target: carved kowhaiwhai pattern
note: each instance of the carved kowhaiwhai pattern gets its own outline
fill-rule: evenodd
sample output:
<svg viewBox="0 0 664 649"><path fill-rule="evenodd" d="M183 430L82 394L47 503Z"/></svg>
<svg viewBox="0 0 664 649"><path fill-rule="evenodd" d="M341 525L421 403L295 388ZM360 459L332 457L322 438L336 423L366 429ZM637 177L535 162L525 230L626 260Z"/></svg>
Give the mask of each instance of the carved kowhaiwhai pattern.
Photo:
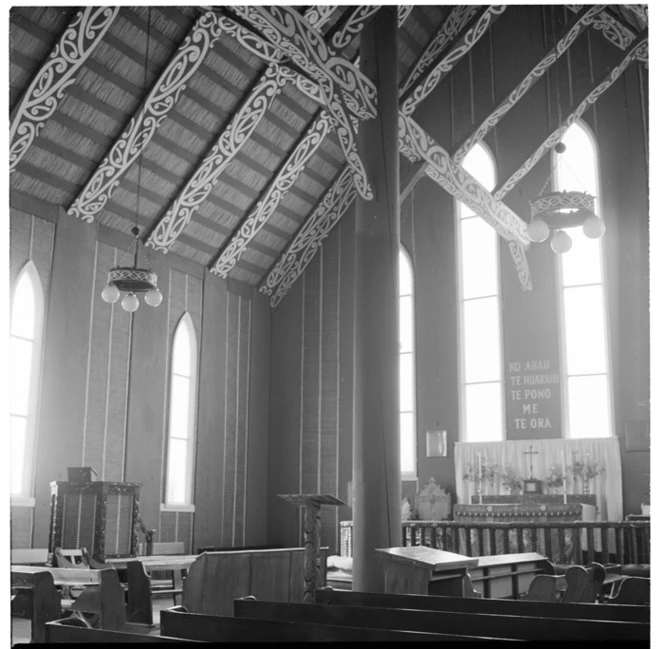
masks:
<svg viewBox="0 0 664 649"><path fill-rule="evenodd" d="M342 50L349 45L355 36L360 33L370 19L382 6L361 5L355 9L346 23L332 38L332 46L338 50Z"/></svg>
<svg viewBox="0 0 664 649"><path fill-rule="evenodd" d="M525 248L523 244L516 240L510 240L508 243L509 250L516 267L520 283L523 291L530 290L533 288L531 276L525 252Z"/></svg>
<svg viewBox="0 0 664 649"><path fill-rule="evenodd" d="M490 6L490 7L480 14L478 19L474 21L470 29L463 37L460 42L451 47L450 52L426 74L425 79L420 83L415 84L412 91L403 103L402 110L405 115L411 115L417 107L437 86L444 77L462 57L466 55L474 45L484 34L495 19L504 12L506 6L502 5Z"/></svg>
<svg viewBox="0 0 664 649"><path fill-rule="evenodd" d="M353 170L355 183L361 196L367 200L374 197L354 140L352 122L348 112L352 112L362 120L376 116L376 88L349 60L332 54L322 36L291 7L281 6L260 7L256 6L233 6L234 11L262 32L264 36L297 64L308 72L320 86L328 109L333 119L341 147L348 163Z"/></svg>
<svg viewBox="0 0 664 649"><path fill-rule="evenodd" d="M626 68L636 57L642 46L647 43L647 33L645 33L633 46L620 64L609 73L600 84L587 95L570 114L561 126L551 133L544 142L508 180L499 189L494 192L494 197L500 200L510 192L522 178L526 176L548 150L560 141L569 127L580 118L583 114L622 74Z"/></svg>
<svg viewBox="0 0 664 649"><path fill-rule="evenodd" d="M496 199L471 175L462 167L455 164L445 150L439 145L411 118L400 113L399 122L399 137L402 150L409 149L412 155L428 162L427 174L447 191L485 220L503 237L508 240L515 238L528 246L529 241L525 233L526 224L513 211Z"/></svg>
<svg viewBox="0 0 664 649"><path fill-rule="evenodd" d="M263 60L269 63L280 63L283 59L279 50L271 44L236 22L224 16L219 16L219 25L224 32L235 39L245 48Z"/></svg>
<svg viewBox="0 0 664 649"><path fill-rule="evenodd" d="M337 8L335 5L318 5L310 7L305 11L304 16L305 20L311 24L316 30L320 30L323 26L331 17Z"/></svg>
<svg viewBox="0 0 664 649"><path fill-rule="evenodd" d="M110 198L125 173L140 155L170 111L176 104L189 79L198 69L208 51L223 33L213 12L206 12L198 21L151 89L140 110L131 120L129 124L98 167L68 211L69 215L91 222Z"/></svg>
<svg viewBox="0 0 664 649"><path fill-rule="evenodd" d="M223 132L217 142L198 167L194 174L180 193L165 215L158 223L146 242L147 246L166 252L189 222L193 214L207 198L224 170L251 135L269 108L276 95L286 82L278 66L270 65L247 99L233 117L230 124Z"/></svg>
<svg viewBox="0 0 664 649"><path fill-rule="evenodd" d="M299 142L282 167L263 198L230 239L212 268L210 272L225 278L237 262L255 235L263 226L273 213L281 200L295 182L308 161L318 148L320 144L326 136L331 126L329 114L323 110Z"/></svg>
<svg viewBox="0 0 664 649"><path fill-rule="evenodd" d="M414 5L400 5L398 12L398 26L401 27L405 22L408 17L412 11Z"/></svg>
<svg viewBox="0 0 664 649"><path fill-rule="evenodd" d="M24 94L13 117L10 128L10 174L14 171L17 165L30 147L47 120L55 111L66 90L75 80L75 75L97 45L103 38L119 11L119 7L87 7L77 13L61 37L58 43L46 62L40 69Z"/></svg>
<svg viewBox="0 0 664 649"><path fill-rule="evenodd" d="M261 292L271 296L270 303L273 308L277 306L281 300L305 269L325 239L353 202L356 196L351 167L345 165L330 189L326 193L311 215L305 222L260 287Z"/></svg>
<svg viewBox="0 0 664 649"><path fill-rule="evenodd" d="M406 79L401 85L401 93L413 86L412 85L425 71L467 24L470 19L474 16L478 9L477 7L469 5L454 6L442 25L432 40L430 41L425 50L409 73Z"/></svg>
<svg viewBox="0 0 664 649"><path fill-rule="evenodd" d="M455 153L453 158L456 163L460 164L469 151L500 121L546 71L570 46L592 21L597 14L604 9L604 5L598 5L588 7L569 27L567 32L521 82L482 123L477 129L459 148Z"/></svg>

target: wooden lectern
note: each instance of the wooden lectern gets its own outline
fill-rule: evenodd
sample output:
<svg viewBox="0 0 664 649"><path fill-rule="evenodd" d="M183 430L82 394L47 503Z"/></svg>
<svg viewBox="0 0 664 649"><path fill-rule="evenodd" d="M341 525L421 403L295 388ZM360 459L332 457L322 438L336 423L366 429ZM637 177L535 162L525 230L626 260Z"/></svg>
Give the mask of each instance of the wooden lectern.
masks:
<svg viewBox="0 0 664 649"><path fill-rule="evenodd" d="M468 575L468 569L477 567L479 559L423 546L410 546L375 550L382 556L385 575L385 592L395 594L414 594L459 597L469 596L472 589Z"/></svg>

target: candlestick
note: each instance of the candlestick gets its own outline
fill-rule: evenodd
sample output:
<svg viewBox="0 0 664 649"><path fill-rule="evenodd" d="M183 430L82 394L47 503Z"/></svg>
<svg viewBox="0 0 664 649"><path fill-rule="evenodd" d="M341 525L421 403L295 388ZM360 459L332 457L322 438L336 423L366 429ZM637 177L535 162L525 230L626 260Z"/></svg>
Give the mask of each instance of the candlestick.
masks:
<svg viewBox="0 0 664 649"><path fill-rule="evenodd" d="M479 504L482 504L482 455L480 452L479 459L478 475L479 493Z"/></svg>

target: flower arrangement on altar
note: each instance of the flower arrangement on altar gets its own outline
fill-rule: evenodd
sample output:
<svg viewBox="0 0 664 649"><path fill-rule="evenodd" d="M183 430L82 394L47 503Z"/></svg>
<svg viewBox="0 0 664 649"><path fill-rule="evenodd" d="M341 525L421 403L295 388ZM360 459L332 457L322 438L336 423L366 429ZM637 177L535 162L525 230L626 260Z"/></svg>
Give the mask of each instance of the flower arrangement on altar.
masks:
<svg viewBox="0 0 664 649"><path fill-rule="evenodd" d="M558 464L549 468L549 472L546 481L547 486L551 489L556 493L559 488L563 486L564 482L564 476L563 469L562 465Z"/></svg>
<svg viewBox="0 0 664 649"><path fill-rule="evenodd" d="M489 486L493 487L495 483L496 478L501 475L499 471L500 468L498 464L487 461L482 457L479 462L466 463L464 472L462 476L462 480L473 482L477 484L486 481Z"/></svg>
<svg viewBox="0 0 664 649"><path fill-rule="evenodd" d="M573 464L567 468L572 472L575 481L578 479L582 480L584 493L590 493L589 488L590 481L606 470L600 466L598 461L590 459L589 454L586 454L582 460L574 459Z"/></svg>
<svg viewBox="0 0 664 649"><path fill-rule="evenodd" d="M510 494L516 494L523 486L523 477L517 474L515 470L511 467L507 467L507 469L501 474L502 480L502 485L506 487L510 492Z"/></svg>

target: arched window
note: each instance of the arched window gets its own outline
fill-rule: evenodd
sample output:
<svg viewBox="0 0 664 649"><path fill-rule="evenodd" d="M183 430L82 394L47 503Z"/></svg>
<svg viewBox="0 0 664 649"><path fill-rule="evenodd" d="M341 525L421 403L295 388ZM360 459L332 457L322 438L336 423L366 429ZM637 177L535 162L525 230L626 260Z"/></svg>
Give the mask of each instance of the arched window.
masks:
<svg viewBox="0 0 664 649"><path fill-rule="evenodd" d="M168 436L166 495L165 505L192 505L192 495L196 403L197 349L194 327L189 313L184 313L176 329L173 342L171 362L171 376L170 409Z"/></svg>
<svg viewBox="0 0 664 649"><path fill-rule="evenodd" d="M580 228L572 228L567 231L572 239L572 248L567 252L557 255L557 273L560 300L562 390L564 407L565 435L572 438L610 436L614 434L612 411L609 353L607 341L607 325L602 244L603 238L589 239ZM562 141L567 146L564 155L558 160L554 157L555 170L553 178L556 191L584 191L594 196L596 213L601 217L601 203L596 145L593 134L583 122L577 122L568 129Z"/></svg>
<svg viewBox="0 0 664 649"><path fill-rule="evenodd" d="M12 303L10 331L10 354L11 358L10 383L10 415L11 495L16 496L29 497L32 489L32 472L35 442L41 357L41 343L44 307L43 291L36 268L30 260L21 271L15 287Z"/></svg>
<svg viewBox="0 0 664 649"><path fill-rule="evenodd" d="M503 393L502 336L500 293L499 240L495 230L463 203L457 202L456 207L457 216L458 286L460 346L459 372L460 380L460 406L461 438L468 442L499 441L505 437ZM489 150L482 142L471 148L462 165L490 192L495 187L496 179L495 163Z"/></svg>
<svg viewBox="0 0 664 649"><path fill-rule="evenodd" d="M400 388L400 446L401 470L402 478L416 478L417 460L416 455L415 378L414 323L414 282L412 264L405 250L401 246L399 256L399 314Z"/></svg>

